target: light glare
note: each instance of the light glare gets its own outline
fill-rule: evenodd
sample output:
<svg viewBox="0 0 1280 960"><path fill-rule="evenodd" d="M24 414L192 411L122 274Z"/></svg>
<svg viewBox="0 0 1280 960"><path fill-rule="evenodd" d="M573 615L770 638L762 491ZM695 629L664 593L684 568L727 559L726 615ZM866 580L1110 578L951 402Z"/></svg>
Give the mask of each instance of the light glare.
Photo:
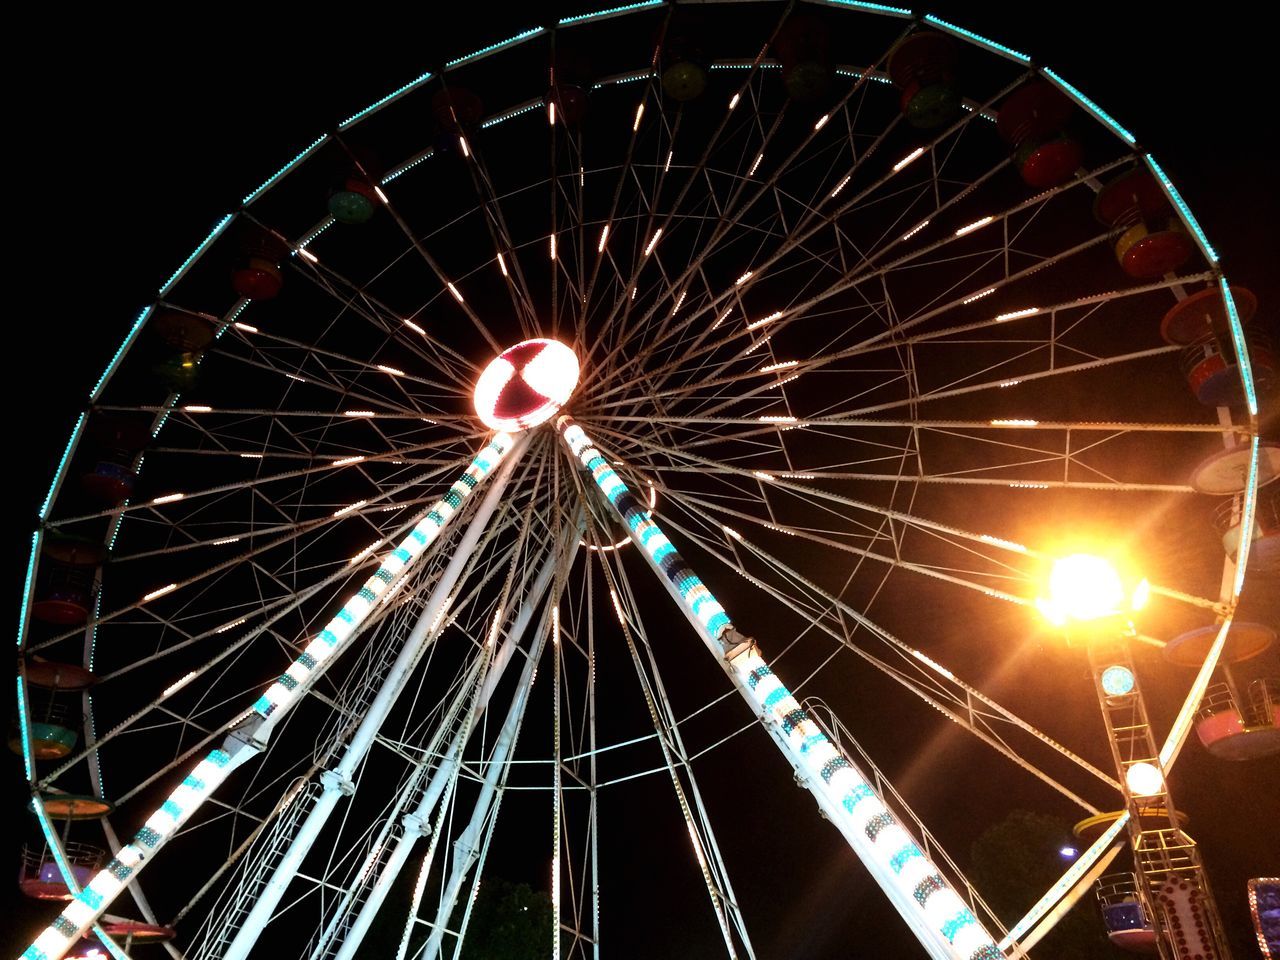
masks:
<svg viewBox="0 0 1280 960"><path fill-rule="evenodd" d="M1155 764L1147 762L1138 762L1129 767L1125 775L1126 782L1131 792L1136 796L1149 796L1161 793L1164 788L1163 777L1159 769Z"/></svg>
<svg viewBox="0 0 1280 960"><path fill-rule="evenodd" d="M1074 554L1055 561L1048 580L1049 597L1036 602L1044 616L1056 624L1064 624L1068 620L1091 621L1119 614L1125 607L1125 589L1119 574L1114 565L1106 559L1086 554Z"/></svg>

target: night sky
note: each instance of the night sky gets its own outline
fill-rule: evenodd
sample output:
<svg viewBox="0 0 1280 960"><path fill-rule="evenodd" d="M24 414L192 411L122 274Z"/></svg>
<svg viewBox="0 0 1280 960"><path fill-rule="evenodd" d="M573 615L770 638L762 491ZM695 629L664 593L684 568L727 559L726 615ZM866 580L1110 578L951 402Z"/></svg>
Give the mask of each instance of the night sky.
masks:
<svg viewBox="0 0 1280 960"><path fill-rule="evenodd" d="M69 27L60 11L35 12L39 65L11 90L10 150L23 158L8 182L11 246L9 393L19 455L10 463L7 574L14 620L34 515L89 387L156 286L247 190L334 122L442 61L555 16L591 8L561 4L455 5L446 16L424 3L408 16L395 7L185 10L169 25L120 8L87 10ZM1262 322L1276 336L1280 210L1272 177L1274 88L1267 34L1239 8L1205 5L1188 14L1169 5L1100 3L1047 5L937 2L931 11L1031 54L1053 67L1133 130L1173 179L1220 252L1226 273L1258 294ZM768 808L811 818L813 831L797 839L797 862L779 867L780 882L805 886L806 900L791 896L776 914L748 916L760 958L908 958L920 955L805 794L795 789ZM1274 757L1245 767L1209 760L1192 737L1173 784L1201 845L1234 936L1243 936L1243 878L1280 870L1280 842L1276 835L1280 766ZM1027 805L1070 819L1071 813L994 761L984 765L986 782L967 768L975 755L942 722L926 731L905 726L890 737L891 770L941 836L963 838L987 799L1025 793ZM646 916L646 893L672 864L662 850L636 848L627 884L605 893L630 929L645 929L633 946L615 943L606 956L714 957L720 943L694 870L674 881L688 906ZM733 769L737 753L699 767L724 845L740 852L769 821ZM1040 648L1047 664L1071 680L1072 711L1103 742L1081 655ZM11 756L4 782L8 862L31 834L19 759ZM0 896L0 939L21 948L35 926L11 882ZM1159 735L1168 727L1167 707L1190 677L1165 673L1155 658L1148 678ZM944 663L965 667L965 645L982 641L971 628L939 618ZM543 864L521 867L517 839L492 868L513 880L538 883ZM671 821L673 844L682 840L665 780L639 796ZM998 667L980 658L968 678L990 692L1009 693ZM1253 616L1275 619L1278 604L1263 582L1245 595ZM955 776L971 784L963 796L930 796L928 781ZM734 883L761 901L768 881L739 868ZM877 702L874 688L853 709L854 717ZM781 761L769 790L788 790Z"/></svg>

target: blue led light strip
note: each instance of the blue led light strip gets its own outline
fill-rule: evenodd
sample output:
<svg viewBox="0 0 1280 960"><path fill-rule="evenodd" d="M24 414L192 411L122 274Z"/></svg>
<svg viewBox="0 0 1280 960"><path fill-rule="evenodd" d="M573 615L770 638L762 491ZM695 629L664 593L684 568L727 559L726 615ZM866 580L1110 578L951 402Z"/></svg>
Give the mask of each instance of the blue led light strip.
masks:
<svg viewBox="0 0 1280 960"><path fill-rule="evenodd" d="M65 856L65 852L48 818L48 814L40 797L34 795L29 803L36 816L48 847L63 878L73 892L77 889L76 881Z"/></svg>
<svg viewBox="0 0 1280 960"><path fill-rule="evenodd" d="M156 439L177 405L181 397L181 393L173 393L169 397L151 432L152 437ZM217 336L215 333L215 340Z"/></svg>
<svg viewBox="0 0 1280 960"><path fill-rule="evenodd" d="M309 644L284 674L269 687L253 706L253 711L264 718L290 706L313 679L318 666L332 657L346 642L363 621L379 598L418 558L435 539L474 489L488 476L513 446L513 437L499 432L471 463L463 474L394 550L385 556L379 567Z"/></svg>
<svg viewBox="0 0 1280 960"><path fill-rule="evenodd" d="M248 759L258 749L234 734L200 761L138 831L21 955L21 960L58 960L105 910L144 865L171 838L236 766ZM278 680L272 684L240 720L272 716L277 720L299 699L318 675L318 667L338 654L384 592L410 567L436 538L470 493L493 471L515 444L510 434L496 433L459 478L391 553L384 558L381 565Z"/></svg>
<svg viewBox="0 0 1280 960"><path fill-rule="evenodd" d="M101 613L101 602L105 591L100 586L95 595L95 601L93 615L93 622L90 627L91 638L87 667L92 673L94 667L94 660L96 649L97 626Z"/></svg>
<svg viewBox="0 0 1280 960"><path fill-rule="evenodd" d="M839 67L835 71L837 75L851 77L864 77L872 81L887 85L892 85L892 79L882 72Z"/></svg>
<svg viewBox="0 0 1280 960"><path fill-rule="evenodd" d="M159 296L163 297L184 274L189 268L208 248L212 243L225 229L234 217L234 214L228 214L219 221L205 238L170 276L159 290Z"/></svg>
<svg viewBox="0 0 1280 960"><path fill-rule="evenodd" d="M19 626L17 636L17 646L22 647L34 585L34 575L42 534L41 529L33 531L31 549L24 584L23 599L20 611Z"/></svg>
<svg viewBox="0 0 1280 960"><path fill-rule="evenodd" d="M924 16L924 21L954 35L970 40L987 49L1023 64L1031 64L1031 57L1004 45L984 37L976 33L943 20L931 14Z"/></svg>
<svg viewBox="0 0 1280 960"><path fill-rule="evenodd" d="M700 626L707 639L715 642L731 625L727 614L705 585L687 565L645 509L645 505L635 498L604 457L590 442L581 428L566 417L560 420L560 428L570 448L592 475L593 479L623 520L632 536L671 585L682 603Z"/></svg>
<svg viewBox="0 0 1280 960"><path fill-rule="evenodd" d="M21 955L21 960L58 960L99 917L151 855L170 837L213 790L222 783L233 767L231 755L220 749L211 752L199 762L129 843L123 845L113 859L74 897L63 911Z"/></svg>
<svg viewBox="0 0 1280 960"><path fill-rule="evenodd" d="M328 217L317 226L303 236L303 238L296 243L299 248L304 248L336 223L336 219L332 217Z"/></svg>
<svg viewBox="0 0 1280 960"><path fill-rule="evenodd" d="M914 15L910 9L869 2L862 0L824 0L828 5L851 8L895 16L903 18L909 18Z"/></svg>
<svg viewBox="0 0 1280 960"><path fill-rule="evenodd" d="M242 298L222 321L215 335L215 339L220 339L232 326L236 320L252 301L248 298Z"/></svg>
<svg viewBox="0 0 1280 960"><path fill-rule="evenodd" d="M27 704L25 699L24 680L22 676L17 676L17 705L18 709L22 750L26 779L30 782L34 782L34 767L30 741L30 731Z"/></svg>
<svg viewBox="0 0 1280 960"><path fill-rule="evenodd" d="M121 504L121 509L115 516L109 527L110 533L108 540L107 547L109 551L114 550L116 540L122 525L124 514L124 510L130 505L130 501L127 497Z"/></svg>
<svg viewBox="0 0 1280 960"><path fill-rule="evenodd" d="M597 90L609 85L616 85L654 78L658 75L650 71L640 71L634 73L624 74L606 78L593 84L592 90Z"/></svg>
<svg viewBox="0 0 1280 960"><path fill-rule="evenodd" d="M642 9L663 5L667 0L639 0L641 1L606 9L592 13L576 15L563 18L558 21L558 26L570 26L607 18Z"/></svg>
<svg viewBox="0 0 1280 960"><path fill-rule="evenodd" d="M1255 417L1259 414L1256 391L1246 337L1241 319L1227 280L1223 277L1219 279L1220 290L1227 312L1231 333L1250 414ZM1254 455L1255 467L1257 455L1255 437L1255 450Z"/></svg>
<svg viewBox="0 0 1280 960"><path fill-rule="evenodd" d="M1256 434L1251 438L1249 468L1241 514L1240 529L1242 533L1236 559L1236 569L1233 587L1233 598L1238 598L1243 588L1248 561L1248 555L1253 539L1248 532L1254 529L1256 513L1260 443L1260 437Z"/></svg>
<svg viewBox="0 0 1280 960"><path fill-rule="evenodd" d="M1212 246L1200 225L1172 182L1156 162L1150 153L1144 155L1144 159L1150 169L1157 178L1169 199L1175 206L1184 222L1192 230L1203 253L1210 262L1216 264L1219 260L1218 254Z"/></svg>
<svg viewBox="0 0 1280 960"><path fill-rule="evenodd" d="M96 722L91 694L86 691L84 695L86 706L86 715L90 742L96 744L98 739L96 732ZM105 784L103 779L101 762L96 757L97 751L94 751L95 758L91 764L90 768L94 770L97 782L97 796L106 798ZM100 604L95 609L95 621L100 615ZM96 622L93 628L93 641L96 646Z"/></svg>
<svg viewBox="0 0 1280 960"><path fill-rule="evenodd" d="M416 157L406 162L400 166L394 169L383 177L380 184L385 186L409 170L417 166L433 155L435 150L428 148Z"/></svg>
<svg viewBox="0 0 1280 960"><path fill-rule="evenodd" d="M339 130L343 131L373 112L385 106L426 82L432 77L432 73L428 72L404 85L348 118L339 125Z"/></svg>
<svg viewBox="0 0 1280 960"><path fill-rule="evenodd" d="M259 197L302 161L328 140L328 134L321 136L314 141L242 200L242 205L248 205Z"/></svg>
<svg viewBox="0 0 1280 960"><path fill-rule="evenodd" d="M811 719L753 645L734 655L728 666L739 690L773 736L809 789L934 958L949 960L1003 960L1004 955L984 927L886 805L867 779ZM723 656L717 644L733 626L722 608L581 428L565 415L556 423L573 455L583 465L657 572L666 580L693 621L699 624L710 649Z"/></svg>
<svg viewBox="0 0 1280 960"><path fill-rule="evenodd" d="M532 111L537 110L543 106L543 101L540 99L512 109L483 121L480 125L480 129L487 129L498 124L515 117Z"/></svg>
<svg viewBox="0 0 1280 960"><path fill-rule="evenodd" d="M745 60L714 62L709 65L710 70L725 70L734 69L749 70L757 68L762 69L781 69L781 63L775 60L762 60L758 61L749 59Z"/></svg>
<svg viewBox="0 0 1280 960"><path fill-rule="evenodd" d="M540 27L534 27L523 31L508 39L491 44L474 52L446 62L445 67L449 69L471 62L544 33L546 28Z"/></svg>
<svg viewBox="0 0 1280 960"><path fill-rule="evenodd" d="M149 306L142 311L128 334L115 353L91 392L89 398L91 402L96 400L102 389L118 365L124 353L132 343L155 307Z"/></svg>
<svg viewBox="0 0 1280 960"><path fill-rule="evenodd" d="M1130 145L1136 145L1136 137L1104 111L1092 100L1049 68L1043 68L1042 73L1057 85L1065 93L1109 127Z"/></svg>
<svg viewBox="0 0 1280 960"><path fill-rule="evenodd" d="M1222 301L1226 306L1226 318L1231 329L1231 342L1235 347L1235 357L1240 367L1240 379L1244 384L1244 398L1249 407L1249 415L1258 416L1258 396L1256 386L1253 382L1253 365L1249 358L1249 345L1244 336L1244 324L1240 323L1240 313L1235 306L1235 297L1231 296L1231 289L1224 275L1217 283L1222 294ZM1254 438L1253 462L1257 466L1257 438ZM1241 529L1248 530L1249 526Z"/></svg>

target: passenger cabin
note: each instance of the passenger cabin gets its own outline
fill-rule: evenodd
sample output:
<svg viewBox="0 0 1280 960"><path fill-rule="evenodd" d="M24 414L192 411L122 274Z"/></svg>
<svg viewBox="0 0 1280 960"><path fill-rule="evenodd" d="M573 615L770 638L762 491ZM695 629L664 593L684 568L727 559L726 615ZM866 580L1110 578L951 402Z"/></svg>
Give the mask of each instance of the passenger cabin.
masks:
<svg viewBox="0 0 1280 960"><path fill-rule="evenodd" d="M1280 677L1267 675L1268 667L1262 655L1275 647L1275 632L1263 624L1235 621L1229 628L1218 666L1224 679L1209 685L1200 706L1195 728L1200 741L1215 757L1232 760L1248 760L1280 752ZM1219 626L1211 625L1189 631L1169 641L1164 648L1165 659L1172 664L1197 670L1203 663L1220 630Z"/></svg>
<svg viewBox="0 0 1280 960"><path fill-rule="evenodd" d="M23 849L19 873L19 887L22 893L30 898L42 900L69 901L74 897L68 886L51 848L46 845L39 847L27 845ZM101 867L105 859L105 851L101 848L90 844L75 842L64 842L63 847L70 872L78 886L83 887Z"/></svg>
<svg viewBox="0 0 1280 960"><path fill-rule="evenodd" d="M1136 877L1131 873L1106 874L1100 878L1095 891L1099 901L1108 938L1116 946L1130 952L1154 955L1158 952L1157 933L1140 900Z"/></svg>

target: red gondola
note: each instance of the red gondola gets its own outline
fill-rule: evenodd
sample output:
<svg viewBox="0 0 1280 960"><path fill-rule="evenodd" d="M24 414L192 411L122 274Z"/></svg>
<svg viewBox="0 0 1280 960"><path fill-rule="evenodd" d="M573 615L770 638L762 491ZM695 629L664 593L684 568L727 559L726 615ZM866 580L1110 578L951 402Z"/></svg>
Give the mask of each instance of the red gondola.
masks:
<svg viewBox="0 0 1280 960"><path fill-rule="evenodd" d="M1063 130L1074 112L1074 107L1068 98L1047 81L1036 79L1026 83L1008 97L1001 106L997 118L997 129L1003 139L1013 147L1015 164L1025 182L1036 189L1046 189L1069 181L1080 167L1083 154L1081 144Z"/></svg>
<svg viewBox="0 0 1280 960"><path fill-rule="evenodd" d="M956 83L956 68L958 57L955 45L948 37L938 33L920 31L905 39L890 54L887 66L890 77L900 91L900 106L909 123L918 128L929 129L941 126L959 115L962 101Z"/></svg>

